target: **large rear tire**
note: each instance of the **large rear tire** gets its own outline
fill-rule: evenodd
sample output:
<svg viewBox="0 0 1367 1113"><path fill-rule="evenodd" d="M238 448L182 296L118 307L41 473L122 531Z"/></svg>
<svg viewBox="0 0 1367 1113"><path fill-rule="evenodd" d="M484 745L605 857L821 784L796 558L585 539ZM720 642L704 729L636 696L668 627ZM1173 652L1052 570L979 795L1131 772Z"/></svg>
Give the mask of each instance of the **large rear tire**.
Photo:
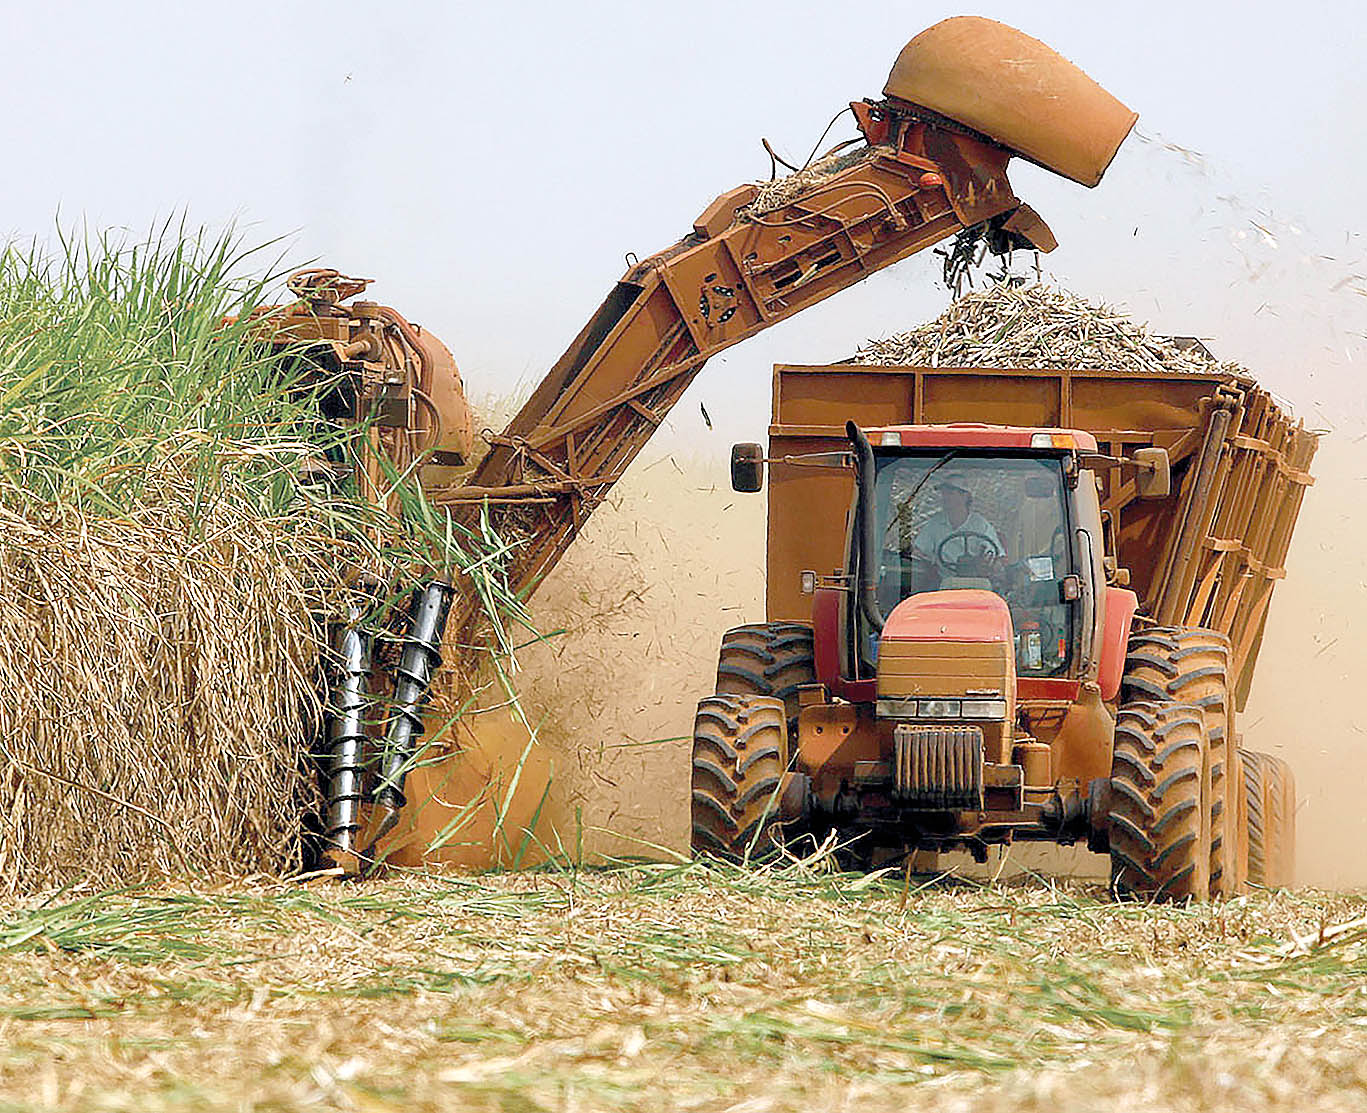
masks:
<svg viewBox="0 0 1367 1113"><path fill-rule="evenodd" d="M1263 755L1257 752L1241 750L1239 756L1242 764L1247 832L1248 858L1247 875L1250 883L1261 886L1269 886L1268 833Z"/></svg>
<svg viewBox="0 0 1367 1113"><path fill-rule="evenodd" d="M1210 768L1211 854L1210 871L1210 897L1232 896L1241 891L1245 878L1240 876L1239 819L1233 787L1233 704L1228 683L1229 641L1220 631L1196 627L1155 627L1137 633L1130 639L1121 699L1196 705L1203 719Z"/></svg>
<svg viewBox="0 0 1367 1113"><path fill-rule="evenodd" d="M769 696L720 694L700 700L695 718L691 788L692 845L694 850L740 862L773 850L780 822L779 808L788 752L787 723L783 701Z"/></svg>
<svg viewBox="0 0 1367 1113"><path fill-rule="evenodd" d="M1117 896L1151 900L1206 900L1210 892L1210 839L1209 766L1203 721L1199 707L1188 704L1133 703L1121 708L1117 720L1111 779L1109 837L1112 860L1112 886Z"/></svg>
<svg viewBox="0 0 1367 1113"><path fill-rule="evenodd" d="M1295 860L1295 794L1294 777L1288 764L1281 759L1265 753L1245 751L1243 755L1249 823L1249 880L1257 884L1272 888L1290 887L1294 883Z"/></svg>
<svg viewBox="0 0 1367 1113"><path fill-rule="evenodd" d="M728 630L723 636L720 649L716 688L718 694L750 695L776 698L784 703L786 720L791 725L795 723L798 713L798 687L815 682L813 631L810 626L792 622L776 622L746 625Z"/></svg>
<svg viewBox="0 0 1367 1113"><path fill-rule="evenodd" d="M1293 887L1295 878L1296 842L1296 812L1294 775L1289 765L1281 758L1268 756L1268 812L1270 823L1278 831L1277 873L1275 883L1280 887Z"/></svg>

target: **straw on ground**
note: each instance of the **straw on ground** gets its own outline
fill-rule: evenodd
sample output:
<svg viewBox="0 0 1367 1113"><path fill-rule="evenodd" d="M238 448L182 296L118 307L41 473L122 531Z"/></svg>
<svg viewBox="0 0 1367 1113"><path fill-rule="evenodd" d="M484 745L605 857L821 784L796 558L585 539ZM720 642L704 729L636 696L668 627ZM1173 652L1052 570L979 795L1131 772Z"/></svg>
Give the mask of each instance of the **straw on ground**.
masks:
<svg viewBox="0 0 1367 1113"><path fill-rule="evenodd" d="M0 1102L21 1110L451 1109L582 1110L986 1109L1203 1108L1349 1108L1367 1085L1367 928L1333 931L1367 912L1363 897L1288 892L1190 908L1112 903L1097 885L1027 881L1010 885L836 874L796 865L748 872L706 864L656 864L472 878L430 876L316 891L266 883L212 891L160 890L61 898L11 914L0 925Z"/></svg>

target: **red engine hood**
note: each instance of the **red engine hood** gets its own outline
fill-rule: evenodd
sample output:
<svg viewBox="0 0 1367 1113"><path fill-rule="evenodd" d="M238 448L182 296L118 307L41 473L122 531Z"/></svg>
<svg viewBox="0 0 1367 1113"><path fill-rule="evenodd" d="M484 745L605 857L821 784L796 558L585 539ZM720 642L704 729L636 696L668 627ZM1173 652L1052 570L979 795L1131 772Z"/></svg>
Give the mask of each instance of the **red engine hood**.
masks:
<svg viewBox="0 0 1367 1113"><path fill-rule="evenodd" d="M901 601L888 616L881 636L883 640L925 641L1012 642L1013 630L1009 609L1004 599L990 591L979 589L952 589L915 594Z"/></svg>

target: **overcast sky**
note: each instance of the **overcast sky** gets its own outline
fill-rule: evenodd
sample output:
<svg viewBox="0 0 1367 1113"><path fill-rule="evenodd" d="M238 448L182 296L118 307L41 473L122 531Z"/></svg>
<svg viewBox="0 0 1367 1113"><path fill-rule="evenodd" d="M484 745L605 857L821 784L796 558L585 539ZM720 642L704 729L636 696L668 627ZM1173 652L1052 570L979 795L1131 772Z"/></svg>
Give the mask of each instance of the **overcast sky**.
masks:
<svg viewBox="0 0 1367 1113"><path fill-rule="evenodd" d="M1142 137L1132 137L1098 189L1090 191L1023 164L1011 172L1016 191L1052 223L1061 243L1045 267L1075 291L1115 302L1166 330L1207 336L1220 352L1246 361L1315 425L1363 425L1355 382L1367 363L1362 200L1367 161L1361 118L1367 95L1361 10L1348 2L1083 4L799 3L351 4L6 4L8 54L0 76L8 153L0 233L23 238L50 231L55 215L138 230L179 208L210 226L236 220L254 240L287 235L291 257L377 278L372 294L437 332L452 347L475 396L525 389L553 362L623 270L623 253L647 254L676 240L716 193L769 172L759 137L799 160L846 101L878 94L905 40L942 17L967 11L1009 21L1060 50L1140 113ZM769 365L775 361L816 362L847 356L861 340L934 316L948 300L929 258L906 262L714 360L676 411L672 433L723 454L733 439L759 439L767 423ZM701 400L718 421L710 434L697 417Z"/></svg>

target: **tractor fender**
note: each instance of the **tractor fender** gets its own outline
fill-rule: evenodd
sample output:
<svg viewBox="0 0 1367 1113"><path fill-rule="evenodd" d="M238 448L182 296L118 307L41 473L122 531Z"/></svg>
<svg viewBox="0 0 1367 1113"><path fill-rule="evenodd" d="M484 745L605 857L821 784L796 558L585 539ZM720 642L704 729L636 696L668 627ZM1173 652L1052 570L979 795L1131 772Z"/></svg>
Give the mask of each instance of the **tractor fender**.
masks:
<svg viewBox="0 0 1367 1113"><path fill-rule="evenodd" d="M1137 595L1129 589L1107 586L1105 593L1105 607L1099 661L1098 681L1102 701L1109 704L1118 697L1126 659L1128 642L1138 603Z"/></svg>

